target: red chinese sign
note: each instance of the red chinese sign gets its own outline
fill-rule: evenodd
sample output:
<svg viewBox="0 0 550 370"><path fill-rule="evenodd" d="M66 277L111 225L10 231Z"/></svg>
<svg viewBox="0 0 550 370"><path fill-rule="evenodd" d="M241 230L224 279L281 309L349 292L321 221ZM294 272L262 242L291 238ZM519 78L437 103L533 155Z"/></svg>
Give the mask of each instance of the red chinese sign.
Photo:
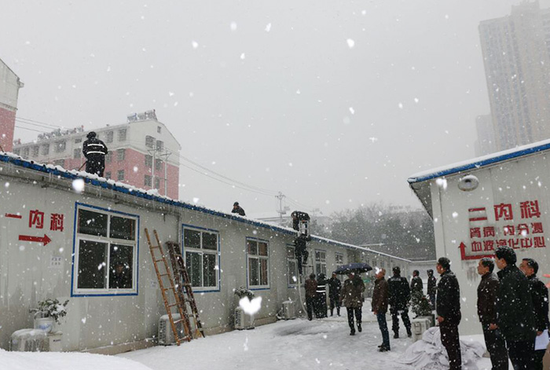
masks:
<svg viewBox="0 0 550 370"><path fill-rule="evenodd" d="M538 200L526 200L517 204L507 203L496 204L488 211L486 207L469 208L469 246L462 242L460 246L462 259L476 259L492 255L498 246L508 246L514 249L546 248L543 223L540 219L541 214ZM489 223L489 216L494 216L494 223Z"/></svg>
<svg viewBox="0 0 550 370"><path fill-rule="evenodd" d="M46 220L48 219L45 212L38 210L30 210L28 216L28 229L44 229L48 224ZM49 231L57 231L64 232L64 214L54 213L49 214ZM19 241L26 241L42 243L43 245L47 245L51 240L46 234L42 234L42 236L24 235L19 235ZM5 217L19 220L23 220L23 214L5 213Z"/></svg>

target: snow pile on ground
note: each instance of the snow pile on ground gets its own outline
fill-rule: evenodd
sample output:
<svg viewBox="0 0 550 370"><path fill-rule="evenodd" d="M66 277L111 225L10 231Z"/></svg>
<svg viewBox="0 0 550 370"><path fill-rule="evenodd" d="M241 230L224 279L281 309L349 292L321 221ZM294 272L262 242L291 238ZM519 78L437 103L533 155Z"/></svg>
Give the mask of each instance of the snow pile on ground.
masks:
<svg viewBox="0 0 550 370"><path fill-rule="evenodd" d="M404 364L409 364L418 369L429 370L435 370L448 368L449 364L447 353L441 342L441 336L439 327L432 327L425 332L421 340L413 344L406 350L404 355L400 362ZM480 360L485 352L485 348L478 342L460 340L461 347L462 365L464 369L473 370L478 370L476 363Z"/></svg>
<svg viewBox="0 0 550 370"><path fill-rule="evenodd" d="M346 311L343 307L341 317L336 316L318 320L308 321L304 319L296 319L258 327L253 330L235 331L191 341L178 347L156 347L117 355L142 363L154 370L162 370L181 367L183 363L187 369L202 369L239 370L246 369L279 370L283 369L302 370L362 369L377 370L415 370L414 366L400 363L408 347L412 346L412 340L406 337L405 330L401 324L401 336L398 340L390 336L391 352L378 352L378 346L382 341L379 328L374 316L364 305L363 312L363 331L353 336L349 335L350 331L347 322ZM480 369L491 369L490 360L483 358L476 364ZM440 366L437 370L446 370L449 366ZM415 367L419 370L423 367Z"/></svg>
<svg viewBox="0 0 550 370"><path fill-rule="evenodd" d="M152 370L148 367L126 358L85 353L67 352L62 353L28 352L10 352L0 349L0 369L11 370L97 370Z"/></svg>

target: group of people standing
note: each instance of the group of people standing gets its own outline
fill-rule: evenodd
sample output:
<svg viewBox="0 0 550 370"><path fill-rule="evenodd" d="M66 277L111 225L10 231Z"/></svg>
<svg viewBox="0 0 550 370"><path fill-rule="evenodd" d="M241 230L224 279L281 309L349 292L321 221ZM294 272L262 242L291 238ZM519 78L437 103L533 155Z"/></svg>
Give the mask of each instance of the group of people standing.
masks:
<svg viewBox="0 0 550 370"><path fill-rule="evenodd" d="M315 274L311 273L305 283L306 299L306 307L308 318L311 322L314 314L316 318L323 318L327 317L326 294L327 284L329 288L330 312L332 317L334 313L334 309L336 309L337 315L340 316L340 310L341 304L340 295L342 287L342 283L337 277L337 275L333 273L331 278L327 280L324 274L320 273L316 281Z"/></svg>
<svg viewBox="0 0 550 370"><path fill-rule="evenodd" d="M490 356L493 370L508 369L508 360L510 360L515 370L543 369L542 361L546 348L535 349L536 338L548 334L549 323L548 288L536 276L539 264L531 258L523 258L519 268L516 266L517 258L515 250L507 246L500 246L495 251L495 258L484 258L479 261L477 271L481 278L477 291L477 305L479 320L482 326L486 346ZM451 370L461 369L461 354L458 327L461 320L460 299L460 290L457 278L451 270L449 258L442 257L438 260L437 269L441 276L437 285L436 300L436 311L443 345L447 351ZM495 263L500 271L494 275Z"/></svg>
<svg viewBox="0 0 550 370"><path fill-rule="evenodd" d="M492 365L494 370L508 369L508 357L512 363L515 369L543 369L542 361L546 348L536 349L535 344L537 339L544 343L541 336L548 335L549 321L548 288L536 276L539 267L537 262L531 258L523 258L518 269L516 265L517 257L514 250L509 247L498 247L495 252L495 259L484 258L479 261L477 269L482 278L477 290L478 298L477 303L479 319L483 329L484 337L491 359ZM500 271L495 275L493 271L495 262Z"/></svg>

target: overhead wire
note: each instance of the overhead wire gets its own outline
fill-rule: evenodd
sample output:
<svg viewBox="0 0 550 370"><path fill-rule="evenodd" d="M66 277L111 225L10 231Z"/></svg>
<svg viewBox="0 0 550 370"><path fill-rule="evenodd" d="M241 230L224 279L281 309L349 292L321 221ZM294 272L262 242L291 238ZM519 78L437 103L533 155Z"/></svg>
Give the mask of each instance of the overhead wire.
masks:
<svg viewBox="0 0 550 370"><path fill-rule="evenodd" d="M17 116L15 120L19 120L31 122L35 124L45 125L46 126L56 128L62 128L62 126L57 125L40 121L35 120L27 118Z"/></svg>
<svg viewBox="0 0 550 370"><path fill-rule="evenodd" d="M232 187L262 195L272 197L276 197L280 192L247 184L224 175L202 165L180 154L179 159L187 162L201 169L202 171L180 162L179 165L202 175ZM55 129L64 128L61 126L23 117L16 117L16 121L20 123L50 130L46 131L24 127L20 125L16 125L17 128L42 133L46 133L52 130L53 127ZM292 198L285 196L288 202L298 207L311 211L314 208L305 205Z"/></svg>

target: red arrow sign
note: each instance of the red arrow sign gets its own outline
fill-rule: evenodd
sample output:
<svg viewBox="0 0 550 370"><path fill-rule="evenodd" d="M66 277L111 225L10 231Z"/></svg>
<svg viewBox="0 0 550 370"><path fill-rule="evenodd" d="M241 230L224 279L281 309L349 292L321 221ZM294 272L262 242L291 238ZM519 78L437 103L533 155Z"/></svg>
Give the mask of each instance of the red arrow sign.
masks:
<svg viewBox="0 0 550 370"><path fill-rule="evenodd" d="M461 243L459 246L459 247L461 251L461 260L472 260L481 259L486 257L491 258L495 256L493 255L474 255L466 256L466 246L462 241Z"/></svg>
<svg viewBox="0 0 550 370"><path fill-rule="evenodd" d="M20 242L21 241L26 241L43 243L44 246L48 244L51 240L45 233L44 236L45 237L21 235L19 237Z"/></svg>

